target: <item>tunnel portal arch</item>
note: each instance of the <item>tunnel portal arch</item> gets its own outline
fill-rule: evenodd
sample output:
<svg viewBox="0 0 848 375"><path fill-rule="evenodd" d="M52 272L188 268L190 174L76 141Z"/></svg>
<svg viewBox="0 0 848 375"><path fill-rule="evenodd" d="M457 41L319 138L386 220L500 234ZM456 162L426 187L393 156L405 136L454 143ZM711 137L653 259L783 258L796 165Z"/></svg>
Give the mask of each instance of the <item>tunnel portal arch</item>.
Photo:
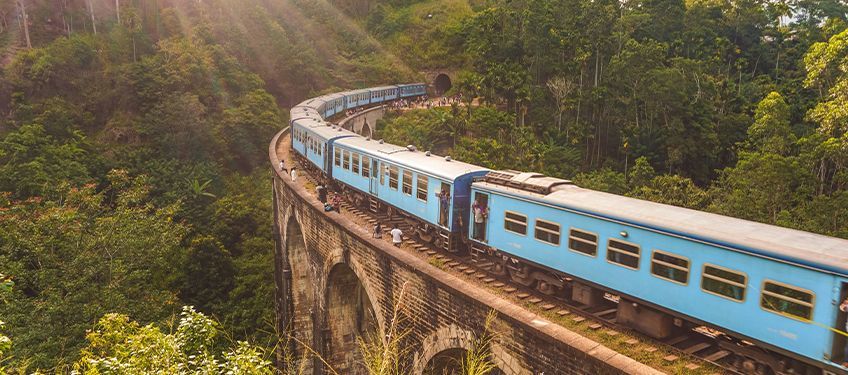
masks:
<svg viewBox="0 0 848 375"><path fill-rule="evenodd" d="M437 96L442 95L452 88L452 81L450 77L445 73L439 73L435 78L433 82L433 87Z"/></svg>

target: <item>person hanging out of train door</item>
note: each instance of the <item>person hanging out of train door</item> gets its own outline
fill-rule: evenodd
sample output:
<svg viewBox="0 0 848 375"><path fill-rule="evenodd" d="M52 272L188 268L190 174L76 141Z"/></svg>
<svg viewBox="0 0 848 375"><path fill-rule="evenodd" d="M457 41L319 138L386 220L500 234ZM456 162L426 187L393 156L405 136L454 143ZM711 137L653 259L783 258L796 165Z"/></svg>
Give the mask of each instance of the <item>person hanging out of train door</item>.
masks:
<svg viewBox="0 0 848 375"><path fill-rule="evenodd" d="M846 340L843 351L843 358L842 367L848 367L848 340ZM848 312L848 296L838 307L841 312ZM848 319L846 319L845 324L845 331L848 332Z"/></svg>
<svg viewBox="0 0 848 375"><path fill-rule="evenodd" d="M449 185L443 183L442 185L441 192L436 193L436 196L439 197L440 207L440 213L439 224L445 227L449 226L448 225L448 221L450 204L450 196Z"/></svg>
<svg viewBox="0 0 848 375"><path fill-rule="evenodd" d="M489 211L488 204L488 195L477 192L475 195L475 200L472 206L473 219L474 223L474 239L486 242L485 232Z"/></svg>

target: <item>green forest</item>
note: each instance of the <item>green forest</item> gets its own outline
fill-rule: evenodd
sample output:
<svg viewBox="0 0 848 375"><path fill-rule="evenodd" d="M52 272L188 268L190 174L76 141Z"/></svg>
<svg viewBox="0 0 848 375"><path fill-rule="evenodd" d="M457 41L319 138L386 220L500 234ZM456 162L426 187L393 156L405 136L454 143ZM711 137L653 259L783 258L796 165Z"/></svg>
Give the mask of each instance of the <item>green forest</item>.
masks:
<svg viewBox="0 0 848 375"><path fill-rule="evenodd" d="M269 373L278 337L273 319L273 249L270 177L266 157L271 136L286 126L289 107L308 97L341 90L425 79L425 71L451 71L454 94L470 105L406 112L379 123L381 136L391 142L416 145L491 168L531 170L576 181L580 186L848 238L848 7L838 0L623 0L334 0L0 0L0 322L0 372L161 373Z"/></svg>

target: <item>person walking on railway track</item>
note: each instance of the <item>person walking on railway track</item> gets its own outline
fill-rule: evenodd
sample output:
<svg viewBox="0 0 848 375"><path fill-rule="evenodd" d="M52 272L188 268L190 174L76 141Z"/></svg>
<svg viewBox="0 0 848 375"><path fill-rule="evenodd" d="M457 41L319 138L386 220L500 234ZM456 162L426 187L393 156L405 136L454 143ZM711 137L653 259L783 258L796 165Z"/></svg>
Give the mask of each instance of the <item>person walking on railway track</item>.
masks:
<svg viewBox="0 0 848 375"><path fill-rule="evenodd" d="M373 237L373 238L380 239L382 238L382 226L380 222L377 222L374 228Z"/></svg>
<svg viewBox="0 0 848 375"><path fill-rule="evenodd" d="M402 230L397 227L397 224L393 224L393 229L389 232L392 236L392 242L395 247L400 247L402 242L402 234L403 234Z"/></svg>
<svg viewBox="0 0 848 375"><path fill-rule="evenodd" d="M294 183L297 179L298 175L296 168L297 167L292 167L290 172L291 176L292 183L293 181Z"/></svg>

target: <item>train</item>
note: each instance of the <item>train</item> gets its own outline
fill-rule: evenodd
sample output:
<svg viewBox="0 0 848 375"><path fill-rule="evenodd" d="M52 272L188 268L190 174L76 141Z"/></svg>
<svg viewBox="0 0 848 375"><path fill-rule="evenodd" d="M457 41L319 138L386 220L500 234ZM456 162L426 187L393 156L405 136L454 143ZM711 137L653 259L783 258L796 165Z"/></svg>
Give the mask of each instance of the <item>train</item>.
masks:
<svg viewBox="0 0 848 375"><path fill-rule="evenodd" d="M357 205L403 218L414 228L416 238L450 252L464 252L491 265L491 271L529 288L596 310L615 305L615 321L659 340L670 340L697 327L712 333L720 350L707 359L727 359L742 371L754 374L848 374L846 315L839 306L848 296L848 240L841 239L587 189L566 180L529 172L492 170L408 146L400 146L364 137L331 123L332 118L348 111L426 95L427 84L413 83L342 92L306 100L290 110L291 146L302 164L339 188Z"/></svg>

